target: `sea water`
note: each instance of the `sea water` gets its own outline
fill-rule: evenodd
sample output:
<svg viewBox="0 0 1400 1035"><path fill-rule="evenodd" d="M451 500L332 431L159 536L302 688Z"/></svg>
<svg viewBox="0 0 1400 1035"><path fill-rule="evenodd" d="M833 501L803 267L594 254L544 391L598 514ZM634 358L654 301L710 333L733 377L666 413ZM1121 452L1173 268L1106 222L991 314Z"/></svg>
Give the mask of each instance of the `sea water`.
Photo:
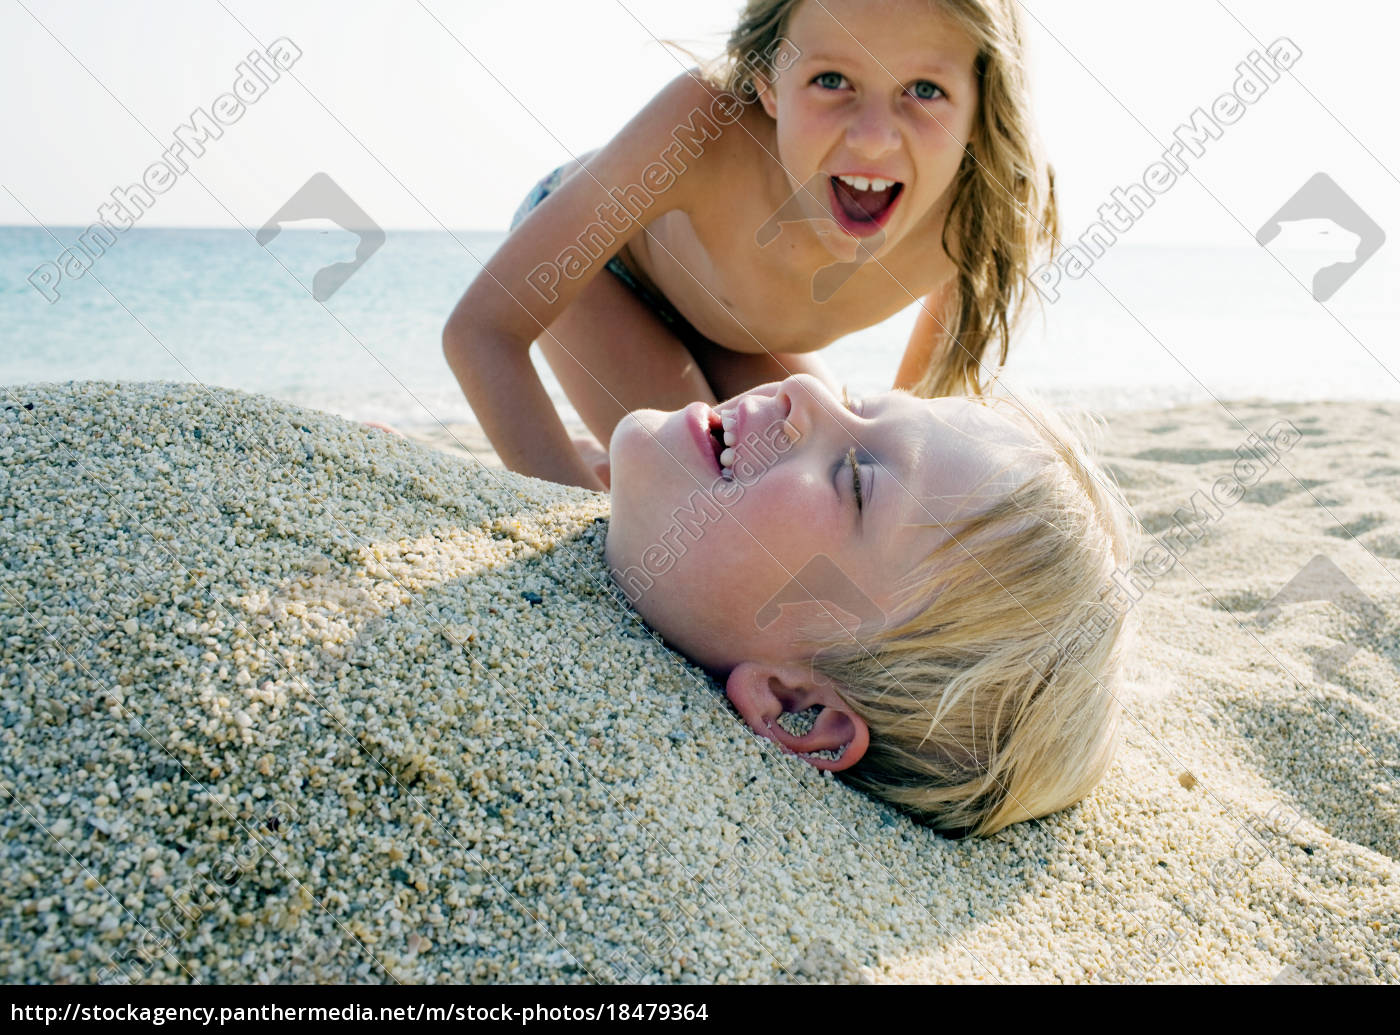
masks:
<svg viewBox="0 0 1400 1035"><path fill-rule="evenodd" d="M357 239L341 230L287 229L264 248L244 230L137 228L124 233L84 273L50 284L33 273L75 242L78 228L0 227L0 384L81 379L194 381L261 393L359 420L380 420L410 428L474 419L441 351L441 329L454 304L505 236L498 232L388 230L384 244L326 301L312 298L315 271L353 256ZM1307 284L1308 255L1285 262L1255 243L1221 248L1148 247L1121 242L1078 279L1062 278L1053 301L1035 295L1006 367L1006 383L1012 392L1031 388L1052 402L1106 411L1254 397L1294 400L1400 398L1400 265L1383 248L1324 304L1314 300ZM889 389L917 315L912 307L880 324L840 340L818 354L856 397ZM567 422L577 418L536 349L535 367Z"/></svg>

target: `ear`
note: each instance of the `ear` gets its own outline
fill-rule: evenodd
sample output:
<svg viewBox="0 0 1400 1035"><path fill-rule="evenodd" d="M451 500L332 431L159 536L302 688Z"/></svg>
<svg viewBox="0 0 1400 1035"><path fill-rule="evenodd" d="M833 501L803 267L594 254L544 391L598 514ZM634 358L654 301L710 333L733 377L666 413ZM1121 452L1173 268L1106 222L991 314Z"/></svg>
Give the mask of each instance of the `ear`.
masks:
<svg viewBox="0 0 1400 1035"><path fill-rule="evenodd" d="M750 729L820 769L838 771L848 768L864 757L869 745L869 726L846 702L833 682L814 672L810 666L742 662L731 671L726 684L726 694ZM799 736L788 732L776 721L780 715L798 713L814 706L821 707L815 723L807 733ZM814 757L808 753L823 750L837 751L844 747L838 759Z"/></svg>
<svg viewBox="0 0 1400 1035"><path fill-rule="evenodd" d="M758 95L759 100L765 111L772 119L777 120L777 104L775 88L771 81L761 74L755 73L752 79L752 83Z"/></svg>

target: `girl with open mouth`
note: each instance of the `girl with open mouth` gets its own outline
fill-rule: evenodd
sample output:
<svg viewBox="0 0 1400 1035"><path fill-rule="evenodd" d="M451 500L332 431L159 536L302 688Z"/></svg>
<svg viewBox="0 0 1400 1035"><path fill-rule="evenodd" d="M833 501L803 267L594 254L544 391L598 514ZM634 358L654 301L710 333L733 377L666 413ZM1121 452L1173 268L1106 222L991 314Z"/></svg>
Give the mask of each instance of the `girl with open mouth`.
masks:
<svg viewBox="0 0 1400 1035"><path fill-rule="evenodd" d="M634 409L677 410L697 400L711 403L799 373L836 385L815 351L917 304L918 320L890 384L924 397L983 390L986 359L1004 360L1028 275L1056 224L1052 177L1030 126L1019 3L1009 0L748 0L721 60L684 71L660 91L605 146L558 167L535 186L517 211L510 234L465 292L444 328L444 353L484 430L507 467L533 476L600 489L607 486L606 450L617 422ZM591 435L572 441L531 364L535 342Z"/></svg>

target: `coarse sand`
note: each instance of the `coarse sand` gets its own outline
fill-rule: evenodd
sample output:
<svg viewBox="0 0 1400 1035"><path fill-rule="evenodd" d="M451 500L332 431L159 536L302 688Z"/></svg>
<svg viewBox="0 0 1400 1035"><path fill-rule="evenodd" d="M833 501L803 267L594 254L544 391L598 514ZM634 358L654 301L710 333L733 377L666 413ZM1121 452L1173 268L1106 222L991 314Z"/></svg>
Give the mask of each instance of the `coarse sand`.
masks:
<svg viewBox="0 0 1400 1035"><path fill-rule="evenodd" d="M1148 533L1174 538L1134 607L1141 629L1126 682L1124 746L1108 776L1083 804L982 840L946 840L751 734L704 673L662 645L610 590L603 558L607 496L542 482L332 416L238 391L172 383L75 382L6 387L0 397L0 659L4 856L0 884L0 976L11 982L1217 982L1390 982L1400 974L1400 405L1228 403L1111 417L1104 456ZM1283 419L1298 432L1288 449L1238 466L1248 428L1262 436Z"/></svg>

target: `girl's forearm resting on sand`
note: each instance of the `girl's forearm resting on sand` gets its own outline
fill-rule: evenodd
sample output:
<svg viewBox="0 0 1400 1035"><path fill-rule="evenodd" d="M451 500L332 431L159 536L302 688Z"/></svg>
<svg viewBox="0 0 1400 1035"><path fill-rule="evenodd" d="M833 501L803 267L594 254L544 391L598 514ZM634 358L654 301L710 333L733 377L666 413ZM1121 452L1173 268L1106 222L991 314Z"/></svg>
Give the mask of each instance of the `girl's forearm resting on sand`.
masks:
<svg viewBox="0 0 1400 1035"><path fill-rule="evenodd" d="M528 349L513 348L506 342L478 332L461 331L449 324L443 335L443 352L473 411L503 463L512 471L555 482L602 491L606 488L579 455L530 361Z"/></svg>

